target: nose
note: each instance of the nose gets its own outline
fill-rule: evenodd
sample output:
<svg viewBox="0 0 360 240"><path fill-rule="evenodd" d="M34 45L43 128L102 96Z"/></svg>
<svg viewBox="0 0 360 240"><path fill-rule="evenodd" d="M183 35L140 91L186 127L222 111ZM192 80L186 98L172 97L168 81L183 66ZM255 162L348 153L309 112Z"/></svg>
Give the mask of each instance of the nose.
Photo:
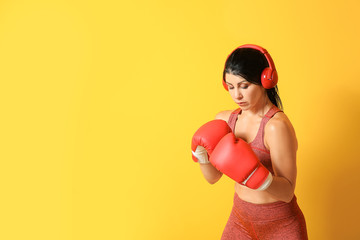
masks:
<svg viewBox="0 0 360 240"><path fill-rule="evenodd" d="M240 90L237 89L237 91L236 89L234 95L235 99L239 99L239 100L243 98L242 94L241 94Z"/></svg>

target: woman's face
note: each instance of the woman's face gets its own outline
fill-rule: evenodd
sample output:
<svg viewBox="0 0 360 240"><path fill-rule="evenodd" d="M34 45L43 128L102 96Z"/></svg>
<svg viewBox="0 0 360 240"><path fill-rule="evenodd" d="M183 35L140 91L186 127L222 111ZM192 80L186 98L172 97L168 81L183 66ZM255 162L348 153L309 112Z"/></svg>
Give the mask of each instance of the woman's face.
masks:
<svg viewBox="0 0 360 240"><path fill-rule="evenodd" d="M240 76L235 75L226 73L225 77L226 83L228 86L229 92L231 96L235 103L236 103L240 106L242 110L255 109L263 104L266 96L266 90L261 85L257 85L249 82Z"/></svg>

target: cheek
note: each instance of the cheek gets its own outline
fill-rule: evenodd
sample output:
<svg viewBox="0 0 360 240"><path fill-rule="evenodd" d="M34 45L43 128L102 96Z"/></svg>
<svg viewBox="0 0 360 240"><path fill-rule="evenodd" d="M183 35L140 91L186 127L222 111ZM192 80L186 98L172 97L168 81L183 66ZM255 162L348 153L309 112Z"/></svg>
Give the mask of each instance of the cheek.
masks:
<svg viewBox="0 0 360 240"><path fill-rule="evenodd" d="M235 98L235 95L234 91L229 91L230 96L233 98Z"/></svg>
<svg viewBox="0 0 360 240"><path fill-rule="evenodd" d="M256 94L257 96L256 91L255 89L249 89L246 93L246 94L249 99L253 99L256 98Z"/></svg>
<svg viewBox="0 0 360 240"><path fill-rule="evenodd" d="M256 89L249 89L249 91L247 91L247 96L249 99L250 100L254 101L258 100L261 96L261 92Z"/></svg>

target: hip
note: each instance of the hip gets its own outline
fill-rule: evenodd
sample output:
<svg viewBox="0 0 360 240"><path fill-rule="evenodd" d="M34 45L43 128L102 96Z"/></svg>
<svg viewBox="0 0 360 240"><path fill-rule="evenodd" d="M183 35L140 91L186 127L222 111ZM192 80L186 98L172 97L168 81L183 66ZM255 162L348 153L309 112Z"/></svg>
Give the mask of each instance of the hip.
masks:
<svg viewBox="0 0 360 240"><path fill-rule="evenodd" d="M234 198L234 204L229 219L225 228L221 240L238 238L235 239L289 239L306 240L308 239L307 234L306 224L304 216L297 203L297 200L295 195L290 203L280 201L262 204L256 204L245 201L239 198L235 191Z"/></svg>
<svg viewBox="0 0 360 240"><path fill-rule="evenodd" d="M256 204L245 201L239 198L235 192L234 197L234 207L237 213L243 217L250 220L255 221L264 221L269 220L269 221L287 218L303 214L297 202L295 194L293 198L289 203L280 201L270 203Z"/></svg>

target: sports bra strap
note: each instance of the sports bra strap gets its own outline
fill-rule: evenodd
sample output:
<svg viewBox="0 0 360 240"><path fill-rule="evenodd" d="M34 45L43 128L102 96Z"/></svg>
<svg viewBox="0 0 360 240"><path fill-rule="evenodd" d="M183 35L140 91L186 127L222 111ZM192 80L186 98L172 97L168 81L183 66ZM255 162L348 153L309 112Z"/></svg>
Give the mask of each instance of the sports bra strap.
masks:
<svg viewBox="0 0 360 240"><path fill-rule="evenodd" d="M238 109L234 110L231 114L227 123L228 123L229 126L232 130L234 133L234 130L236 122L238 115L241 110L239 107Z"/></svg>
<svg viewBox="0 0 360 240"><path fill-rule="evenodd" d="M274 105L273 105L271 109L265 114L266 117L270 119L271 118L276 114L274 113L280 112L284 112Z"/></svg>

